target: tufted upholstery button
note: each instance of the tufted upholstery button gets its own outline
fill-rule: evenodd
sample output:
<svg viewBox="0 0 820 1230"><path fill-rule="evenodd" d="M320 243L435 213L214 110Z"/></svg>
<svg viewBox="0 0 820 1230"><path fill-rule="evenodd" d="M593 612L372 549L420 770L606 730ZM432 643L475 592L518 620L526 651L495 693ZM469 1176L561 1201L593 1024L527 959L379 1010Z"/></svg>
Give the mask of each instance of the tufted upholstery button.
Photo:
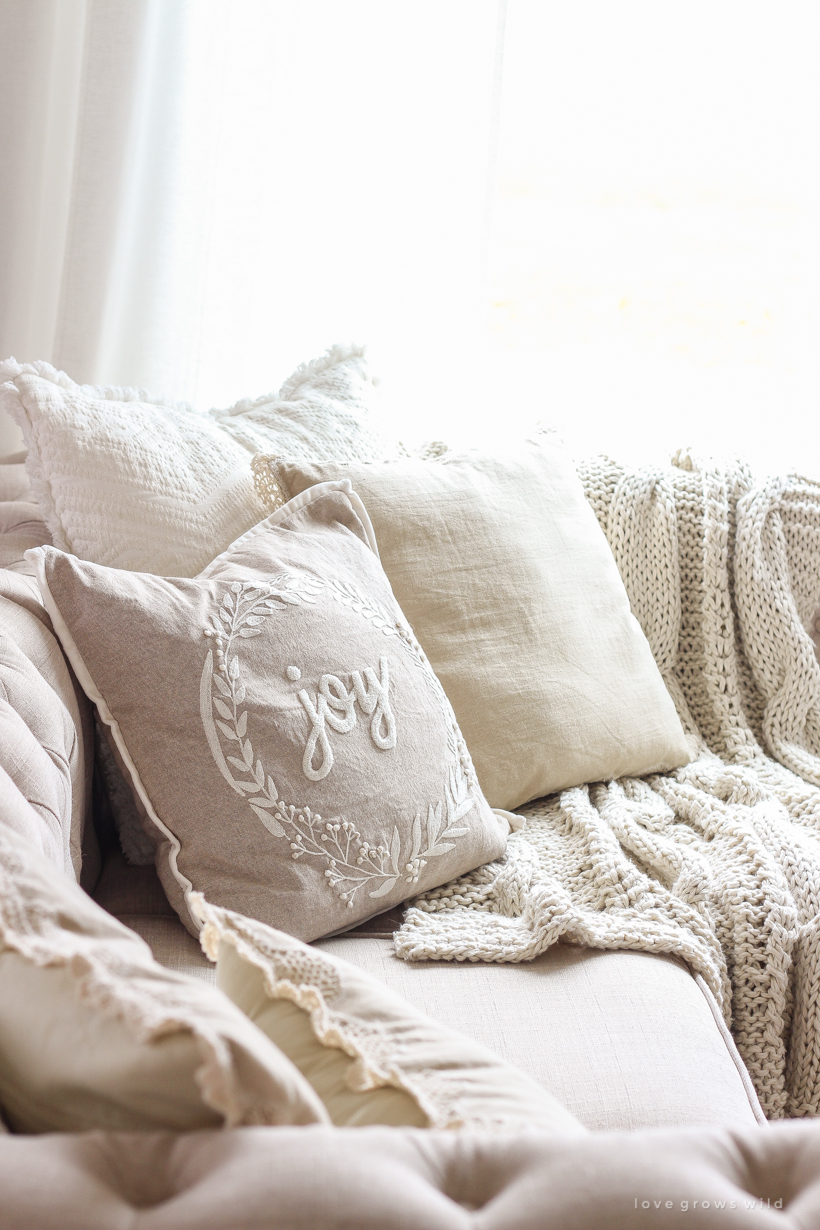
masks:
<svg viewBox="0 0 820 1230"><path fill-rule="evenodd" d="M126 1225L138 1230L396 1230L586 1230L725 1226L801 1230L820 1226L820 1123L797 1121L739 1131L655 1131L594 1134L570 1141L533 1133L500 1136L436 1133L408 1129L254 1128L185 1134L89 1134L0 1138L0 1230L114 1230Z"/></svg>

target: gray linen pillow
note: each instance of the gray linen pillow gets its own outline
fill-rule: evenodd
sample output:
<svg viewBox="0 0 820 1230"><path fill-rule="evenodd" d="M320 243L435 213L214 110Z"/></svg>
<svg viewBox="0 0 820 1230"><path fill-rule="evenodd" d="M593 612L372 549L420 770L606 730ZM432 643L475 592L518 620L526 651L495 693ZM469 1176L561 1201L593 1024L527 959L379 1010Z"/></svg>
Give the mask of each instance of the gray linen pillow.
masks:
<svg viewBox="0 0 820 1230"><path fill-rule="evenodd" d="M307 940L340 930L501 855L508 831L484 799L451 706L396 602L379 561L367 512L346 481L314 488L241 537L195 579L167 579L95 566L47 546L31 553L56 631L83 687L97 706L148 822L163 886L186 926L196 935L201 924L191 893Z"/></svg>

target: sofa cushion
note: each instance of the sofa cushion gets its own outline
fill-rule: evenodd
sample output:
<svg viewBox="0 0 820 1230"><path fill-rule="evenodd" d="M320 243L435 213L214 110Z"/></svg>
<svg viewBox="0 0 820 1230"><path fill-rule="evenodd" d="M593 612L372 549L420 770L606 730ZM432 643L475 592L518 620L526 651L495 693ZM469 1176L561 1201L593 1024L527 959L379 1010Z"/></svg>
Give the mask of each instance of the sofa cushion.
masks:
<svg viewBox="0 0 820 1230"><path fill-rule="evenodd" d="M495 1054L415 1008L360 967L254 921L203 904L202 948L217 962L217 983L293 1062L317 1090L334 1123L340 1126L382 1124L510 1131L527 1127L574 1136L583 1132L581 1125L552 1095Z"/></svg>
<svg viewBox="0 0 820 1230"><path fill-rule="evenodd" d="M509 454L448 454L433 463L413 460L379 463L272 459L273 472L288 495L296 495L318 482L347 477L371 515L383 564L395 594L452 703L474 761L481 786L492 806L508 809L572 785L673 769L689 761L691 750L644 633L632 613L615 561L572 465L559 446L545 437L522 444ZM253 467L263 477L258 458Z"/></svg>
<svg viewBox="0 0 820 1230"><path fill-rule="evenodd" d="M176 914L167 897L153 865L133 865L125 859L120 851L111 848L106 854L99 879L93 893L94 900L105 910L116 917L127 915L140 916L162 916L176 919Z"/></svg>
<svg viewBox="0 0 820 1230"><path fill-rule="evenodd" d="M0 1103L4 1117L17 1131L80 1131L97 1127L132 1129L194 1129L225 1123L323 1122L328 1117L313 1091L295 1067L216 989L175 975L154 962L145 943L112 918L40 855L25 835L26 819L33 811L11 782L0 791Z"/></svg>
<svg viewBox="0 0 820 1230"><path fill-rule="evenodd" d="M163 885L183 921L196 935L199 921L191 904L191 892L307 939L333 932L499 856L504 850L509 825L495 817L483 796L451 707L393 597L377 556L367 513L345 484L330 484L299 497L239 539L194 580L166 579L101 567L46 547L35 553L41 590L67 655L105 724L148 819Z"/></svg>
<svg viewBox="0 0 820 1230"><path fill-rule="evenodd" d="M156 961L164 967L187 977L192 977L216 986L216 976L214 964L203 953L199 943L182 925L177 917L134 915L123 914L118 916L120 921L140 935L149 946Z"/></svg>
<svg viewBox="0 0 820 1230"><path fill-rule="evenodd" d="M22 429L29 452L26 463L34 492L57 547L102 564L165 575L192 576L265 513L255 494L249 464L250 454L268 448L304 456L375 457L385 453L369 422L367 404L368 377L361 347L335 347L324 357L298 369L276 394L238 402L228 409L201 414L184 405L167 403L140 390L81 386L46 363L0 362L0 408L6 408Z"/></svg>
<svg viewBox="0 0 820 1230"><path fill-rule="evenodd" d="M698 1125L744 1125L763 1118L751 1082L711 997L676 958L637 952L611 952L558 944L533 961L515 965L443 962L407 963L394 957L389 938L376 939L348 934L314 944L360 967L431 1017L477 1041L550 1091L589 1128L605 1129ZM158 961L179 972L215 982L215 968L168 908L153 869L131 867L113 856L103 870L98 898L147 941Z"/></svg>
<svg viewBox="0 0 820 1230"><path fill-rule="evenodd" d="M143 938L151 949L155 960L168 969L215 984L215 967L204 954L198 941L181 924L163 889L154 865L131 865L118 850L108 850L93 897L99 905Z"/></svg>
<svg viewBox="0 0 820 1230"><path fill-rule="evenodd" d="M546 1088L587 1127L597 1129L703 1125L744 1126L763 1119L752 1085L734 1046L701 985L676 958L636 952L601 951L556 944L534 961L515 964L432 962L408 963L395 957L390 940L341 936L317 942L318 949L357 964L425 1013L480 1042Z"/></svg>

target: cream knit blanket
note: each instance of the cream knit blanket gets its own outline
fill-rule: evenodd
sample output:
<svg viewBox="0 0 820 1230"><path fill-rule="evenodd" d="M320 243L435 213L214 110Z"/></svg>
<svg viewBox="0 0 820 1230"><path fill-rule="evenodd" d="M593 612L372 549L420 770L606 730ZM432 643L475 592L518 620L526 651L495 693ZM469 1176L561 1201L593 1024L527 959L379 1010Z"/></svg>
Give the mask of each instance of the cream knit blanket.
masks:
<svg viewBox="0 0 820 1230"><path fill-rule="evenodd" d="M511 836L505 857L418 899L394 941L404 959L529 961L560 939L584 946L678 954L706 981L722 1009L769 1118L820 1114L820 670L812 638L820 599L820 484L794 477L757 483L745 468L724 469L678 454L672 468L628 470L603 457L578 467L585 489L615 555L632 604L698 754L692 764L671 774L571 789L521 808L527 826Z"/></svg>

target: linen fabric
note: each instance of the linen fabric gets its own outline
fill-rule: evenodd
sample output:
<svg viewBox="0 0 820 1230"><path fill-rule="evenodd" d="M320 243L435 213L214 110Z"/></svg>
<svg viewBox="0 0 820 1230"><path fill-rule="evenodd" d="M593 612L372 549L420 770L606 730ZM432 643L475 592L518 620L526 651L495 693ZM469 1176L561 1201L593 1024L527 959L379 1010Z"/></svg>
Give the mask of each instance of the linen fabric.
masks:
<svg viewBox="0 0 820 1230"><path fill-rule="evenodd" d="M265 513L253 489L249 454L268 447L304 455L376 458L385 452L368 419L366 367L361 347L333 347L324 357L298 369L276 394L240 401L229 409L198 413L183 404L168 404L142 390L81 386L46 363L0 362L0 403L22 428L28 450L27 465L31 485L55 545L82 558L123 569L192 577Z"/></svg>
<svg viewBox="0 0 820 1230"><path fill-rule="evenodd" d="M37 826L31 809L12 783L2 783L0 810L0 1105L10 1127L23 1132L150 1129L189 1130L224 1124L327 1122L327 1117L315 1093L290 1062L218 991L176 975L156 964L143 941L105 912L39 854L25 830Z"/></svg>
<svg viewBox="0 0 820 1230"><path fill-rule="evenodd" d="M25 465L25 451L5 458L0 458L0 503L12 503L34 501Z"/></svg>
<svg viewBox="0 0 820 1230"><path fill-rule="evenodd" d="M217 983L293 1061L317 1091L337 1127L382 1124L453 1129L516 1130L529 1127L566 1134L582 1134L585 1129L554 1097L519 1071L467 1037L426 1016L354 964L306 945L255 921L201 904L205 925L201 934L202 947L217 963Z"/></svg>
<svg viewBox="0 0 820 1230"><path fill-rule="evenodd" d="M749 1077L710 993L677 958L662 954L597 950L558 942L532 960L516 964L440 961L403 962L389 939L343 935L319 941L315 947L328 956L353 965L419 1011L495 1053L550 1093L588 1128L597 1131L684 1127L747 1127L764 1118Z"/></svg>
<svg viewBox="0 0 820 1230"><path fill-rule="evenodd" d="M26 551L40 545L51 543L51 537L40 512L32 496L30 501L12 501L0 503L0 569L6 570L21 571L20 563Z"/></svg>
<svg viewBox="0 0 820 1230"><path fill-rule="evenodd" d="M633 615L611 551L569 460L558 445L545 440L525 443L509 456L447 455L432 463L411 460L372 464L269 458L269 467L291 497L320 482L347 476L371 515L382 561L396 596L449 697L471 753L483 791L492 807L513 808L527 801L581 783L669 770L689 762L690 748L643 631Z"/></svg>
<svg viewBox="0 0 820 1230"><path fill-rule="evenodd" d="M494 816L481 792L452 708L394 598L377 556L367 513L346 483L319 487L291 502L232 545L196 579L167 579L100 567L48 547L31 552L50 614L78 678L101 715L146 816L163 885L183 921L195 935L200 922L191 904L191 891L305 939L338 931L502 854L509 826Z"/></svg>
<svg viewBox="0 0 820 1230"><path fill-rule="evenodd" d="M67 665L33 579L2 568L0 572L0 767L27 799L39 820L36 846L59 868L79 880L86 859L86 873L93 876L98 867L96 841L90 818L93 741L91 707Z"/></svg>
<svg viewBox="0 0 820 1230"><path fill-rule="evenodd" d="M126 861L120 852L112 849L108 851L93 897L100 906L138 934L147 942L155 959L166 968L215 983L215 968L203 953L199 943L180 922L164 891L153 866L134 865Z"/></svg>
<svg viewBox="0 0 820 1230"><path fill-rule="evenodd" d="M391 939L353 932L314 942L313 948L354 965L427 1016L475 1041L549 1091L589 1129L618 1130L652 1127L743 1126L764 1118L753 1086L711 993L677 958L664 954L599 950L558 942L530 961L515 964L456 961L405 962L396 956ZM216 981L216 970L173 913L153 868L131 866L112 850L93 896L100 904L144 937L161 965Z"/></svg>
<svg viewBox="0 0 820 1230"><path fill-rule="evenodd" d="M804 621L813 617L819 593L820 486L801 477L756 479L742 461L725 467L681 451L668 471L651 465L630 470L602 457L580 467L590 501L614 548L629 592L701 754L677 773L573 789L521 809L527 825L510 839L505 860L420 898L395 937L396 951L409 959L527 962L559 939L592 947L674 952L702 977L719 1005L768 1118L820 1115L820 910L820 708L820 671Z"/></svg>
<svg viewBox="0 0 820 1230"><path fill-rule="evenodd" d="M50 536L31 489L24 462L16 457L0 461L0 569L20 570L20 565L26 550L50 541Z"/></svg>

